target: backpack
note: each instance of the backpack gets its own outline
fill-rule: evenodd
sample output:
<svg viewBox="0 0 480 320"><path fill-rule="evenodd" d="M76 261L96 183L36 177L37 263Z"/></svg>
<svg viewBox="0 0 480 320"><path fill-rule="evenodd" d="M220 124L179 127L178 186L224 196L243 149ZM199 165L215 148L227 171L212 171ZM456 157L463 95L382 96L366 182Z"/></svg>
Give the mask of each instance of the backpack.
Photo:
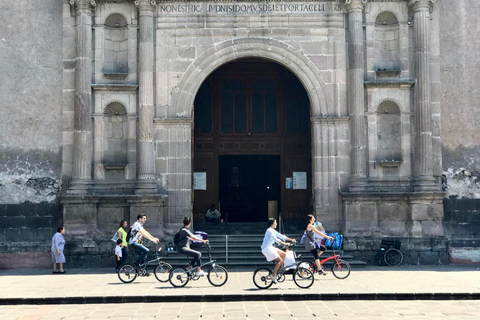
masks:
<svg viewBox="0 0 480 320"><path fill-rule="evenodd" d="M181 228L175 235L173 241L174 245L177 246L180 241L183 240L183 239L184 238L180 239L180 231L184 228Z"/></svg>
<svg viewBox="0 0 480 320"><path fill-rule="evenodd" d="M127 244L132 236L132 227L130 227L128 233L127 231L126 239Z"/></svg>

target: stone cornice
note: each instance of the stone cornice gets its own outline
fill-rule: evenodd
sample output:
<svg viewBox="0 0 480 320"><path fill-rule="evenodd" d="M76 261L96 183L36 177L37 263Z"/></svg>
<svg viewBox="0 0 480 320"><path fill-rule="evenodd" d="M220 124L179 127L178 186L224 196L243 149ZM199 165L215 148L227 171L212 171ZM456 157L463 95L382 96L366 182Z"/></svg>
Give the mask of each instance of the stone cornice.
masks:
<svg viewBox="0 0 480 320"><path fill-rule="evenodd" d="M139 85L135 84L92 84L91 87L96 91L136 91Z"/></svg>

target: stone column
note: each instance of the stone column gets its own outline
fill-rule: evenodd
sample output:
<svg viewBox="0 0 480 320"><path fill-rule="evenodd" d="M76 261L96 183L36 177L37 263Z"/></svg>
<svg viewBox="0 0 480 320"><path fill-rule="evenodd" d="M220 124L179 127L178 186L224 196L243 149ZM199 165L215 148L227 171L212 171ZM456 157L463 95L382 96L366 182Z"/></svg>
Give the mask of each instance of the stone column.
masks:
<svg viewBox="0 0 480 320"><path fill-rule="evenodd" d="M134 4L138 7L139 15L139 47L138 52L139 68L138 72L139 76L139 115L138 138L138 155L139 161L137 169L138 173L137 193L143 194L150 193L156 193L157 186L155 178L153 131L154 105L154 28L154 16L156 5L156 1L144 0L136 0Z"/></svg>
<svg viewBox="0 0 480 320"><path fill-rule="evenodd" d="M91 95L92 61L92 8L95 4L95 0L70 0L70 4L76 8L76 56L75 79L74 122L74 140L72 182L67 193L76 194L86 194L91 187L92 183L92 156L93 152L92 133L92 99Z"/></svg>
<svg viewBox="0 0 480 320"><path fill-rule="evenodd" d="M414 39L415 73L414 114L415 125L414 176L415 174L414 188L416 191L429 190L436 190L437 188L433 173L432 125L431 97L430 86L430 27L430 11L431 5L437 0L410 0L409 4L413 11L414 15Z"/></svg>
<svg viewBox="0 0 480 320"><path fill-rule="evenodd" d="M364 190L367 184L367 167L366 154L367 146L365 117L364 112L365 107L364 84L364 49L363 13L364 5L368 0L346 0L346 8L348 12L348 64L347 103L349 108L350 120L351 160L351 176L349 182L349 191L359 191Z"/></svg>

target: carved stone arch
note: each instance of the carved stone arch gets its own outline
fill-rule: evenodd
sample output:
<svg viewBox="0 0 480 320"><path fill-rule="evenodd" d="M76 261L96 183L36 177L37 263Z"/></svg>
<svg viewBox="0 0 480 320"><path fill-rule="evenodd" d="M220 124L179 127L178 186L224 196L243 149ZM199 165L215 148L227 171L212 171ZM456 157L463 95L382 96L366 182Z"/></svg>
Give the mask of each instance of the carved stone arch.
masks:
<svg viewBox="0 0 480 320"><path fill-rule="evenodd" d="M399 114L401 111L398 103L392 99L384 99L384 100L380 102L377 108L377 113L397 114Z"/></svg>
<svg viewBox="0 0 480 320"><path fill-rule="evenodd" d="M109 103L106 106L103 113L105 116L120 115L127 115L127 111L125 106L124 103L117 100L114 100Z"/></svg>
<svg viewBox="0 0 480 320"><path fill-rule="evenodd" d="M323 90L324 81L319 71L313 63L300 52L293 47L285 43L273 39L255 38L240 38L219 43L205 52L194 61L187 70L174 90L172 96L171 110L175 110L175 114L167 114L167 117L175 117L182 116L186 118L191 118L193 114L193 104L197 92L203 82L214 70L227 63L238 59L251 57L267 59L282 65L291 71L302 83L308 95L310 102L310 113L312 117L323 115L330 115L334 114L333 106L328 106L326 100Z"/></svg>
<svg viewBox="0 0 480 320"><path fill-rule="evenodd" d="M383 11L378 14L375 20L375 25L377 26L394 25L399 24L399 21L397 17L393 12L389 11Z"/></svg>
<svg viewBox="0 0 480 320"><path fill-rule="evenodd" d="M107 16L104 22L104 25L108 27L115 28L125 28L129 25L128 24L127 20L123 14L119 13L111 13L111 14Z"/></svg>

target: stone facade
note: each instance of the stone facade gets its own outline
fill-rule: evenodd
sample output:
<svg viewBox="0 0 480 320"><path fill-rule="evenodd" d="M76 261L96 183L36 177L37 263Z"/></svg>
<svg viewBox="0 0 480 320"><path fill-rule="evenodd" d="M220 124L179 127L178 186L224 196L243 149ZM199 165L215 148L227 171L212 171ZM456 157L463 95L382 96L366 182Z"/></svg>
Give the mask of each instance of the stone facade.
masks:
<svg viewBox="0 0 480 320"><path fill-rule="evenodd" d="M56 222L66 224L69 235L85 248L108 238L121 218L133 221L139 212L147 212L151 231L161 237L171 237L185 215L192 215L193 103L198 90L206 78L221 65L243 58L261 58L283 65L301 81L310 99L312 172L312 211L327 229L341 232L356 241L355 249L368 238L399 237L432 243L445 236L444 221L445 188L452 195L474 197L479 197L475 175L479 168L474 107L479 95L474 86L476 79L476 43L467 41L468 30L472 28L480 6L465 1L427 0L219 1L87 0L49 0L41 5L24 1L0 4L6 27L0 41L4 58L0 64L0 74L15 80L1 86L2 98L0 116L6 120L0 126L7 135L0 143L0 203L62 202L63 218ZM34 47L35 54L27 54L27 47ZM30 21L19 28L20 21ZM466 170L470 178L463 177Z"/></svg>

